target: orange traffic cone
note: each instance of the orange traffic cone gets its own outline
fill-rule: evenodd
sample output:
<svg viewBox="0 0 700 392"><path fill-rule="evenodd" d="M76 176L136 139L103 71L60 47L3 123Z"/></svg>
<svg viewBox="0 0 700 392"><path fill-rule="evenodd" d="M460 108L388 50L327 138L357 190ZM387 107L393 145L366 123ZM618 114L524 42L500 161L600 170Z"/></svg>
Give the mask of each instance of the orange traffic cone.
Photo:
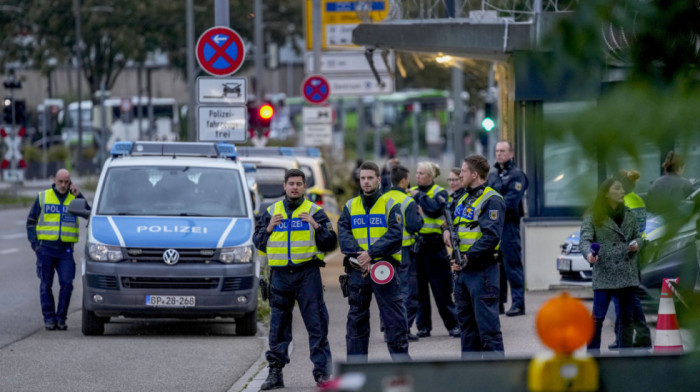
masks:
<svg viewBox="0 0 700 392"><path fill-rule="evenodd" d="M679 278L674 279L663 279L658 315L655 339L654 352L664 352L683 351L683 347L680 334L679 326L676 314L670 282L678 283Z"/></svg>

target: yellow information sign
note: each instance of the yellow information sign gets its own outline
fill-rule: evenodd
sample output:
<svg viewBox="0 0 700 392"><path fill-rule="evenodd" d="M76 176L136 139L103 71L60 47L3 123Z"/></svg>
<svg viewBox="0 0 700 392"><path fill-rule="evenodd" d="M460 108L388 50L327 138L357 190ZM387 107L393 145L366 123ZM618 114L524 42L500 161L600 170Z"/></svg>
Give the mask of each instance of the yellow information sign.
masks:
<svg viewBox="0 0 700 392"><path fill-rule="evenodd" d="M352 31L359 23L375 22L382 21L387 17L389 9L389 0L359 0L355 1L327 0L320 0L321 6L321 46L322 50L341 47L349 48L358 46L352 44ZM306 0L306 42L307 50L313 50L313 0Z"/></svg>

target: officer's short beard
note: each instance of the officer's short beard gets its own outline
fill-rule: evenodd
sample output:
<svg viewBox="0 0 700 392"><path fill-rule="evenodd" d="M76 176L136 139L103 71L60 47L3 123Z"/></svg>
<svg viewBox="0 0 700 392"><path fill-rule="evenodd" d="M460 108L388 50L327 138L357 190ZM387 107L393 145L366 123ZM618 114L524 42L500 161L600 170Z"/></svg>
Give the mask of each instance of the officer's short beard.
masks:
<svg viewBox="0 0 700 392"><path fill-rule="evenodd" d="M380 185L373 191L368 193L364 191L363 191L361 196L363 201L363 203L366 207L373 206L376 201L381 195L382 194Z"/></svg>
<svg viewBox="0 0 700 392"><path fill-rule="evenodd" d="M286 196L287 205L291 210L295 210L297 208L302 204L304 200L304 196L303 195L298 197L293 198L288 196Z"/></svg>

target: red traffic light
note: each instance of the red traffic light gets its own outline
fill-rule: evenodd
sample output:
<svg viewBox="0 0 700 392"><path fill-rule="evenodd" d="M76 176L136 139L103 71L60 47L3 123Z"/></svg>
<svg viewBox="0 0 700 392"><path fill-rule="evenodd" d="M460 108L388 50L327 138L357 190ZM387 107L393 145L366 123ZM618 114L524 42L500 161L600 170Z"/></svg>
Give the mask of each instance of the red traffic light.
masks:
<svg viewBox="0 0 700 392"><path fill-rule="evenodd" d="M273 107L269 104L264 104L259 107L259 112L258 110L259 115L262 120L269 120L273 117L274 111Z"/></svg>

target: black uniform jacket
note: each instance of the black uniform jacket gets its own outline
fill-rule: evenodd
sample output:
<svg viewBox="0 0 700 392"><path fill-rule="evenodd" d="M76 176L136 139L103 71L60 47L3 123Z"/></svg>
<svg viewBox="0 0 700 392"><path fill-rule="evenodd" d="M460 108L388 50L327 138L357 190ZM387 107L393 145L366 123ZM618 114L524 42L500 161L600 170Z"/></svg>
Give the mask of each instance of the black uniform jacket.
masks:
<svg viewBox="0 0 700 392"><path fill-rule="evenodd" d="M506 207L506 222L519 222L520 218L524 215L524 211L522 203L523 196L528 186L529 182L527 177L521 169L515 166L512 160L505 163L502 169L497 162L494 166L495 170L490 172L488 177L487 184L502 195L504 199Z"/></svg>

